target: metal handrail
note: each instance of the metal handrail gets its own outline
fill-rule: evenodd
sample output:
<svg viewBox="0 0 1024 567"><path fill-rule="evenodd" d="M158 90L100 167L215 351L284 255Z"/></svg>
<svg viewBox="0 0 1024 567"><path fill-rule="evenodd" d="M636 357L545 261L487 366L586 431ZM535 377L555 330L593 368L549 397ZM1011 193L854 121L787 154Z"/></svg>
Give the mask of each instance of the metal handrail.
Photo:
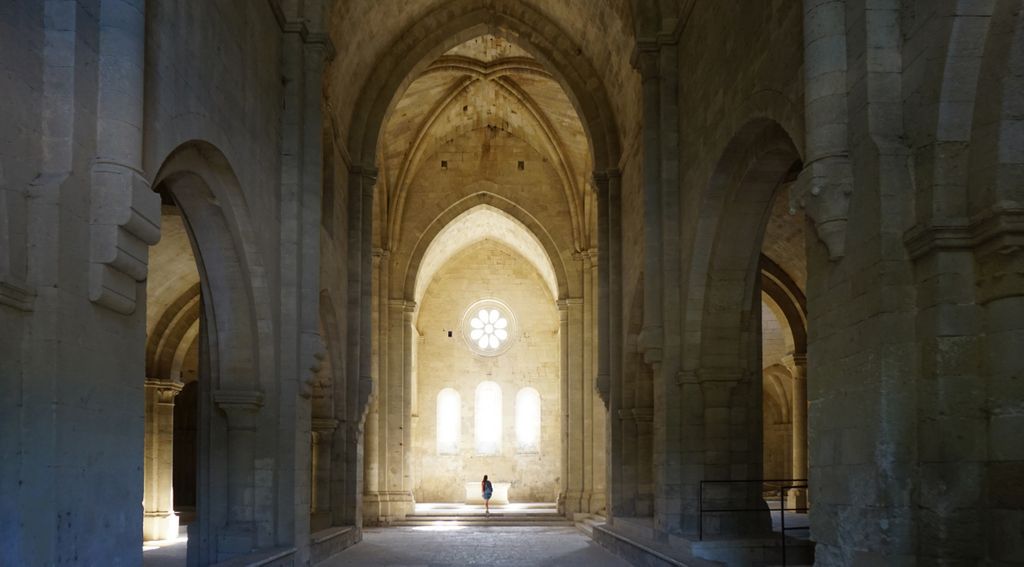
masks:
<svg viewBox="0 0 1024 567"><path fill-rule="evenodd" d="M699 540L703 540L704 513L739 512L763 512L764 508L726 508L704 509L704 485L709 484L761 484L762 486L770 484L780 484L772 491L777 491L779 500L782 565L786 565L787 553L786 549L787 545L785 534L787 530L807 529L800 526L786 528L785 517L786 512L809 512L809 507L800 507L786 508L786 494L789 490L798 489L808 489L808 479L756 479L754 480L701 480L699 484L698 504L699 508Z"/></svg>

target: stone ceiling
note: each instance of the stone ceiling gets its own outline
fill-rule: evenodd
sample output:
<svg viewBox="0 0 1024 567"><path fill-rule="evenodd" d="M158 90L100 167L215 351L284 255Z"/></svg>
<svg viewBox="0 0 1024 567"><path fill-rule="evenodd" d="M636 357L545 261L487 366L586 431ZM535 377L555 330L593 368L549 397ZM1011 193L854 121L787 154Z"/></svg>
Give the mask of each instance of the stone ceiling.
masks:
<svg viewBox="0 0 1024 567"><path fill-rule="evenodd" d="M526 142L552 165L560 176L566 200L575 200L572 206L582 210L592 168L589 141L573 105L560 85L541 63L513 43L492 35L481 35L454 47L432 62L410 84L389 114L384 126L378 151L379 179L394 205L389 209L401 211L401 203L419 168L444 144L469 132L489 127L504 131ZM481 178L488 178L488 172L481 172Z"/></svg>
<svg viewBox="0 0 1024 567"><path fill-rule="evenodd" d="M342 133L347 132L352 120L352 112L370 74L397 41L416 23L438 12L456 13L467 6L504 12L527 8L541 14L552 23L542 31L551 34L550 40L569 45L598 71L609 98L623 148L637 136L640 122L640 83L638 74L631 65L630 56L635 45L633 17L630 0L520 0L516 2L501 0L344 0L333 3L328 30L338 51L329 66L327 93L335 128ZM524 53L508 43L505 51L497 49L487 54L474 49L471 42L451 50L447 54L480 59L480 55L494 57L515 57Z"/></svg>

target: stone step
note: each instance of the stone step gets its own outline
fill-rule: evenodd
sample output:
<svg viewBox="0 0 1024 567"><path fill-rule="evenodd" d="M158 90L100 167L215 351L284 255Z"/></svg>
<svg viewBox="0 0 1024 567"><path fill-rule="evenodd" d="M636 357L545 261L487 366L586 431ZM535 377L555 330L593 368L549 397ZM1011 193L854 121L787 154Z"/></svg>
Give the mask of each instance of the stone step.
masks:
<svg viewBox="0 0 1024 567"><path fill-rule="evenodd" d="M578 513L574 515L574 523L577 529L590 537L593 537L593 531L595 526L605 525L607 519L603 516L582 513Z"/></svg>
<svg viewBox="0 0 1024 567"><path fill-rule="evenodd" d="M496 519L491 518L453 519L449 518L435 520L408 518L404 520L394 522L391 526L400 527L451 525L473 527L487 527L492 526L513 527L570 527L574 525L566 519L553 519L535 520L518 518Z"/></svg>

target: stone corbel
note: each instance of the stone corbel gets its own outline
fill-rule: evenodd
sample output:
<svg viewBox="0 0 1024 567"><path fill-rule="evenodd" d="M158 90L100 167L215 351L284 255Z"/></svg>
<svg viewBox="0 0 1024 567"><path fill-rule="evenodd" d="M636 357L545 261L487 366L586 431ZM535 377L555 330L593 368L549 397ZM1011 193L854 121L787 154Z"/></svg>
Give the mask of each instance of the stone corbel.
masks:
<svg viewBox="0 0 1024 567"><path fill-rule="evenodd" d="M311 361L306 377L300 383L300 395L304 398L309 399L312 395L313 384L317 381L318 377L324 368L328 352L326 343L323 338L319 333L306 332L302 334L303 350L303 358Z"/></svg>
<svg viewBox="0 0 1024 567"><path fill-rule="evenodd" d="M837 261L845 255L845 240L853 182L851 165L848 156L829 156L808 164L800 173L797 180L790 188L790 210L794 212L801 207L814 224L818 238L824 243L828 251L830 260Z"/></svg>
<svg viewBox="0 0 1024 567"><path fill-rule="evenodd" d="M92 170L91 229L90 256L90 300L121 314L131 314L136 308L136 284L145 280L148 268L148 247L157 243L160 236L160 197L150 190L149 184L139 171L125 165L111 162L96 162Z"/></svg>

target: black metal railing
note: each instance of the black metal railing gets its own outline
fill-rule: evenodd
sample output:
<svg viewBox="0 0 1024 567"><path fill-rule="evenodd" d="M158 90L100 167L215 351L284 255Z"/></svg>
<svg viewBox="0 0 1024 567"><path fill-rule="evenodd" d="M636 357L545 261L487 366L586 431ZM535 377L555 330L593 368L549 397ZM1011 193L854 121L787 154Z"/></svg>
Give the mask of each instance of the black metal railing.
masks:
<svg viewBox="0 0 1024 567"><path fill-rule="evenodd" d="M787 546L786 531L808 529L806 526L786 526L786 512L806 513L810 509L806 506L786 507L788 491L799 489L807 490L808 486L808 479L757 479L753 480L701 480L699 488L699 539L704 540L704 514L719 513L745 513L764 512L765 508L705 508L705 485L751 484L762 484L762 497L766 502L774 498L763 495L770 494L776 496L779 502L780 522L781 553L782 565L786 566Z"/></svg>

